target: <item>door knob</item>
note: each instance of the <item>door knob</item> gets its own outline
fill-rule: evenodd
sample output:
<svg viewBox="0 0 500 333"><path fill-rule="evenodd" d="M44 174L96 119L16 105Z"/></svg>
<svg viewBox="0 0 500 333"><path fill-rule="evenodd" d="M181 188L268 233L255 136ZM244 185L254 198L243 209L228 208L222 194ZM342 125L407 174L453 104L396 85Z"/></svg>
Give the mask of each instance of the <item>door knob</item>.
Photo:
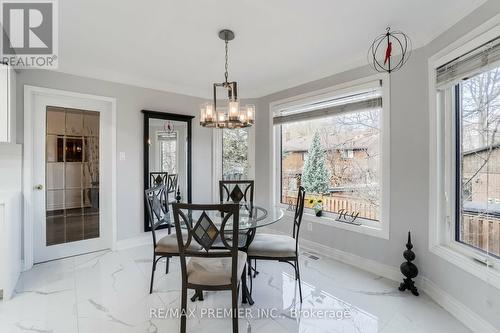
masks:
<svg viewBox="0 0 500 333"><path fill-rule="evenodd" d="M43 185L41 184L37 184L39 185L35 185L34 189L38 190L42 190L43 189Z"/></svg>

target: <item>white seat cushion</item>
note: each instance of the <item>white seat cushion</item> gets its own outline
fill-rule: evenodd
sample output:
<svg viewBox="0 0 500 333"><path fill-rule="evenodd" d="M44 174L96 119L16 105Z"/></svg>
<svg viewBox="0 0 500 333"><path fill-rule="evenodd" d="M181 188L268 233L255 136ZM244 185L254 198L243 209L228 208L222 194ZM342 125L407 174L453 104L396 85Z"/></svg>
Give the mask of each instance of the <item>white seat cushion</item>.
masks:
<svg viewBox="0 0 500 333"><path fill-rule="evenodd" d="M284 258L295 257L296 255L295 249L296 243L295 239L289 236L284 235L266 234L261 234L257 233L254 238L248 249L248 256L253 257L265 257Z"/></svg>
<svg viewBox="0 0 500 333"><path fill-rule="evenodd" d="M187 277L188 283L195 284L212 286L227 285L231 284L232 266L232 257L216 258L191 257L187 265L186 272L187 270ZM245 252L238 251L237 274L238 281L240 280L246 261L247 256Z"/></svg>
<svg viewBox="0 0 500 333"><path fill-rule="evenodd" d="M177 254L179 253L178 244L176 233L172 233L160 239L157 243L155 250L155 252L168 253ZM202 248L193 238L188 249L193 250L199 250ZM183 230L182 234L185 241L187 238L187 232Z"/></svg>

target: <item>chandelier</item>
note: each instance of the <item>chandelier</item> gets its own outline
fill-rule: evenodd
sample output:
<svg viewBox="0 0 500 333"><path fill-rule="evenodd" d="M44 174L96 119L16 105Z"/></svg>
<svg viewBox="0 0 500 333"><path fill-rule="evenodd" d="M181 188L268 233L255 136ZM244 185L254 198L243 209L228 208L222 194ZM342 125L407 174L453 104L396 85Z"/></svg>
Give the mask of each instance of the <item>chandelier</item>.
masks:
<svg viewBox="0 0 500 333"><path fill-rule="evenodd" d="M231 30L224 29L219 32L219 38L225 41L225 81L221 83L213 83L213 102L204 103L201 107L200 116L200 125L204 127L215 128L231 128L229 129L249 127L254 124L255 106L253 105L245 105L244 107L240 107L240 103L237 94L237 82L228 82L228 42L234 39L235 35ZM227 92L227 107L217 107L217 88L224 88Z"/></svg>

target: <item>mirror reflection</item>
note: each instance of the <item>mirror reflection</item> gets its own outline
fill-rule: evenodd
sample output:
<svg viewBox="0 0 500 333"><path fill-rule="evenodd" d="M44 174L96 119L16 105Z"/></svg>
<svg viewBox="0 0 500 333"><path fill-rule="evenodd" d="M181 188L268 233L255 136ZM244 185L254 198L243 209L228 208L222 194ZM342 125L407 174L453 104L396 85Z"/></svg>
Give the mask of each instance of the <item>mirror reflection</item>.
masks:
<svg viewBox="0 0 500 333"><path fill-rule="evenodd" d="M149 148L149 186L151 187L164 184L168 187L168 198L169 202L175 201L178 190L182 199L187 197L187 141L188 129L187 122L150 118L149 121L149 138L148 142Z"/></svg>

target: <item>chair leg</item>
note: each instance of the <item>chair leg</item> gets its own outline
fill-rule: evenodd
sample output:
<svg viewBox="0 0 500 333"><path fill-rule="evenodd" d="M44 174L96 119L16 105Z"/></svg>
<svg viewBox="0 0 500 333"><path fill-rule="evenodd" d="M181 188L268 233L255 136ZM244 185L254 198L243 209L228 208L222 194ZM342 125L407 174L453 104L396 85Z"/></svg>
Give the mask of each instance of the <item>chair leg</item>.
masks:
<svg viewBox="0 0 500 333"><path fill-rule="evenodd" d="M150 289L149 293L152 294L153 286L154 277L154 273L156 268L156 263L157 263L156 259L156 255L154 255L152 268L151 277L150 285Z"/></svg>
<svg viewBox="0 0 500 333"><path fill-rule="evenodd" d="M233 286L232 291L232 329L233 333L238 333L238 302L239 290L239 286Z"/></svg>
<svg viewBox="0 0 500 333"><path fill-rule="evenodd" d="M257 270L257 259L254 259L254 267L253 269L254 273L254 277L256 277L259 273Z"/></svg>
<svg viewBox="0 0 500 333"><path fill-rule="evenodd" d="M185 333L186 331L187 308L187 288L183 286L182 288L181 305L181 324L180 331L181 333Z"/></svg>
<svg viewBox="0 0 500 333"><path fill-rule="evenodd" d="M203 290L199 289L196 289L195 292L191 298L191 301L194 302L198 299L199 301L203 301L204 299L203 294Z"/></svg>
<svg viewBox="0 0 500 333"><path fill-rule="evenodd" d="M299 289L300 301L302 304L302 295L301 282L300 273L298 257L297 258L295 262L296 269L296 273L299 285Z"/></svg>
<svg viewBox="0 0 500 333"><path fill-rule="evenodd" d="M169 272L169 267L170 257L166 257L166 274L170 273Z"/></svg>
<svg viewBox="0 0 500 333"><path fill-rule="evenodd" d="M250 294L252 294L253 288L253 276L252 272L251 259L249 259L247 263L249 279L250 286L249 291Z"/></svg>

